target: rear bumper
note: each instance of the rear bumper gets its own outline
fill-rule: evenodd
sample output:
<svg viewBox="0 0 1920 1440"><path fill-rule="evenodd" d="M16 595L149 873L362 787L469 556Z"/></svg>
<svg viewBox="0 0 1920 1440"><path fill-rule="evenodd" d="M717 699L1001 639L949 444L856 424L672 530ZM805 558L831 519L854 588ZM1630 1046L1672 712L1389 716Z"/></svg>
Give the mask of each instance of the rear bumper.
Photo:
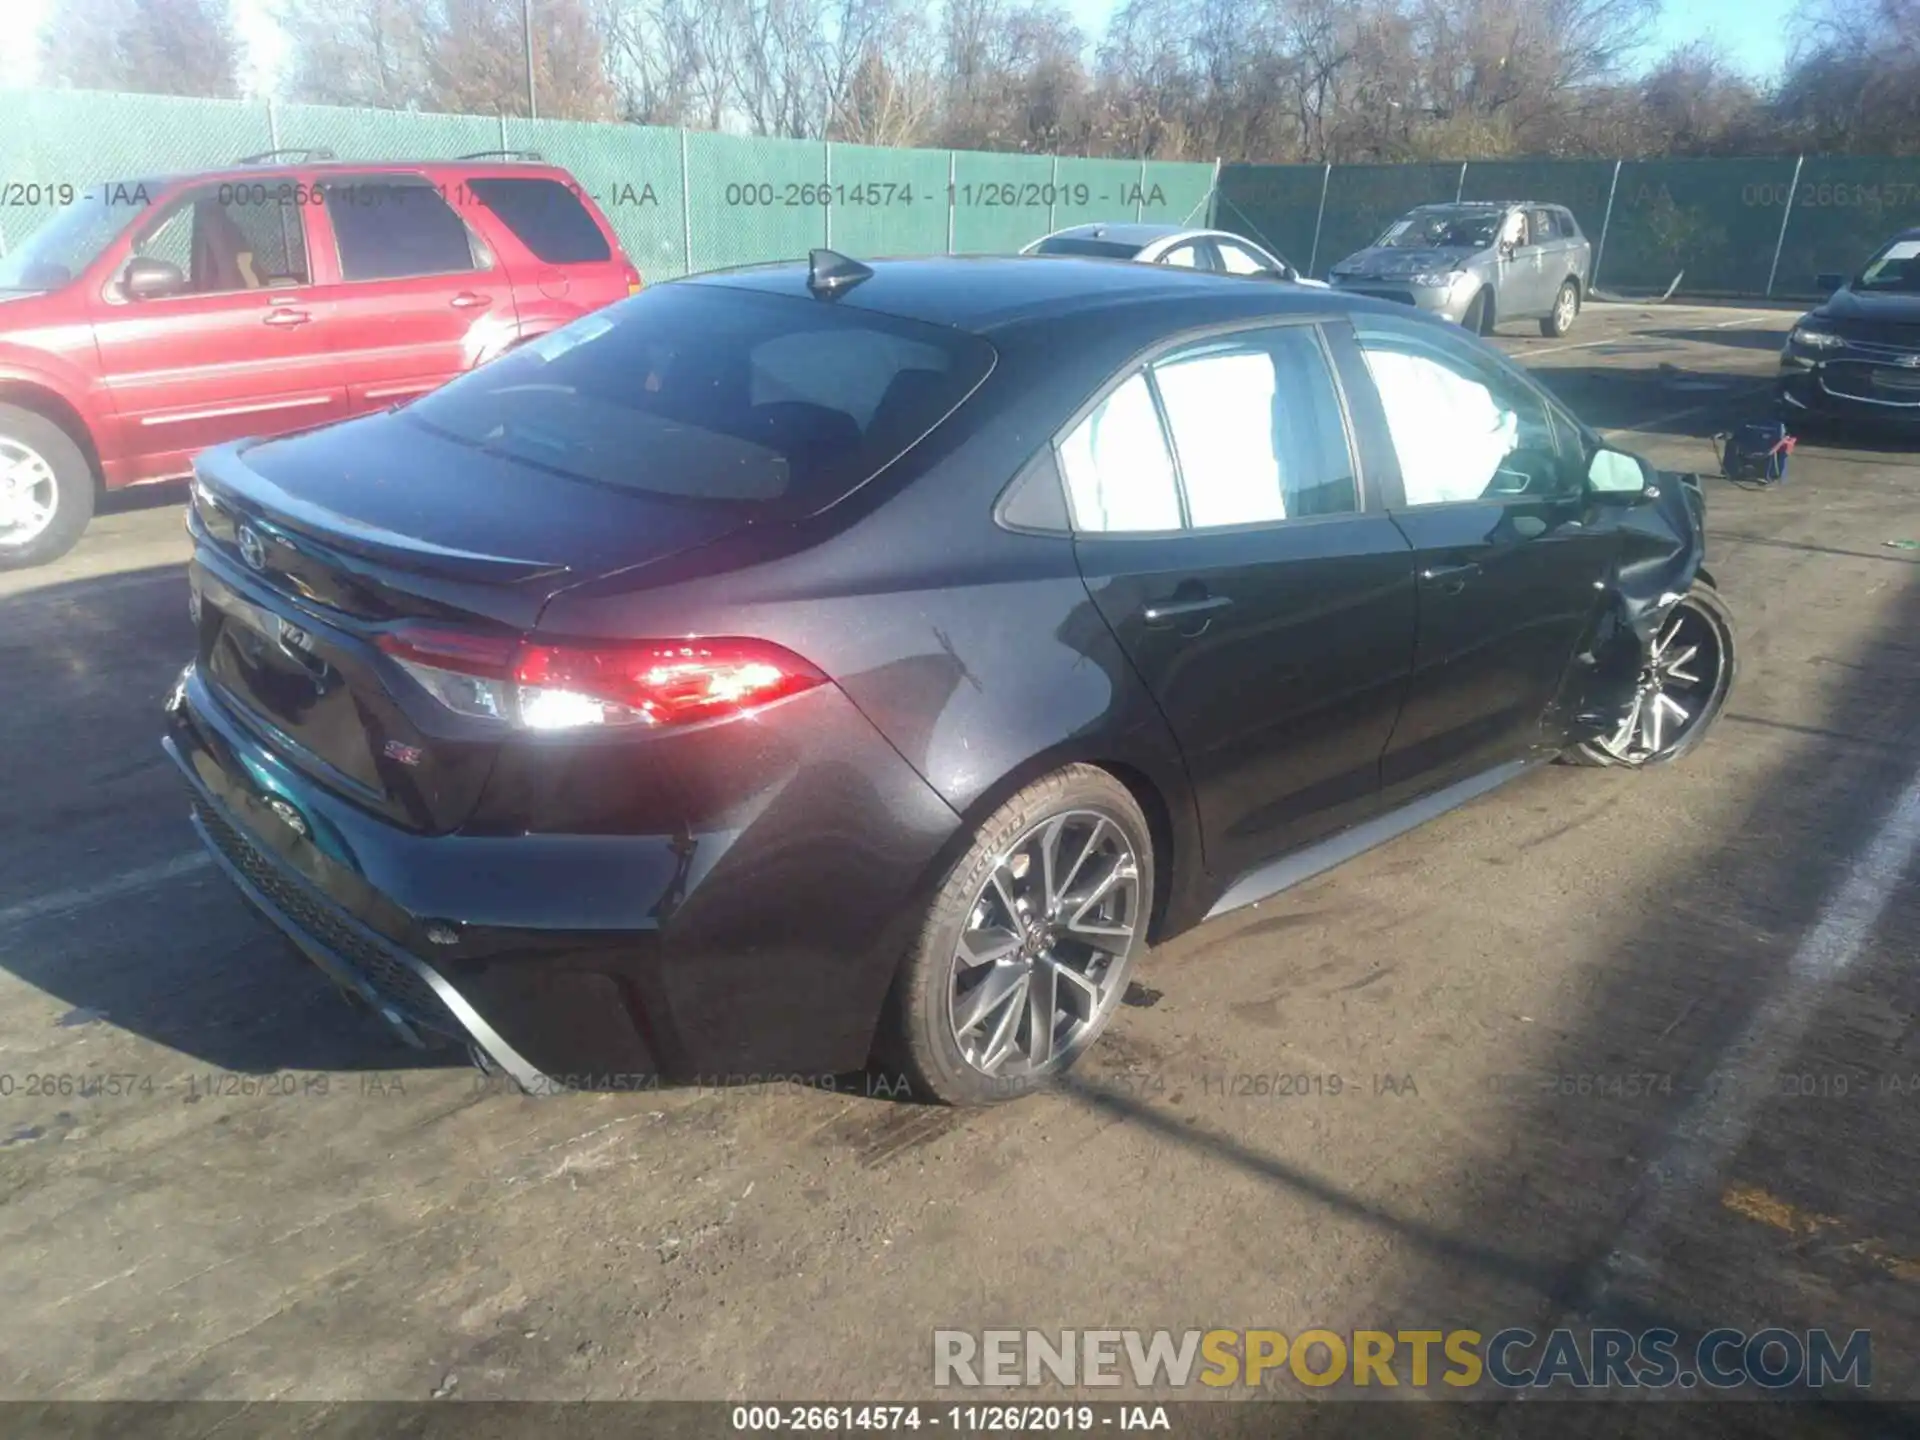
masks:
<svg viewBox="0 0 1920 1440"><path fill-rule="evenodd" d="M959 818L874 734L856 786L837 780L863 807L858 819L809 803L797 811L776 794L744 798L750 818L728 832L616 835L421 835L405 832L331 795L277 761L190 667L167 701L164 746L192 791L196 832L244 897L314 962L411 1040L471 1042L526 1089L630 1089L654 1083L787 1076L819 1080L861 1067L897 960L911 940L929 876L959 832ZM817 699L827 724L872 728L829 686Z"/></svg>

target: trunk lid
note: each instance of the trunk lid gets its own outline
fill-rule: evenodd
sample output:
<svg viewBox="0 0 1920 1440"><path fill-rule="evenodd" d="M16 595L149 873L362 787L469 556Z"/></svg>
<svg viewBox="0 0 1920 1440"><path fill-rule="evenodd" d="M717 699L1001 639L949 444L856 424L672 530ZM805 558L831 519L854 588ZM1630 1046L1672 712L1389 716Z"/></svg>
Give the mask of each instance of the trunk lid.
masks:
<svg viewBox="0 0 1920 1440"><path fill-rule="evenodd" d="M495 635L530 632L549 599L563 588L702 546L748 523L740 510L616 490L483 452L386 415L279 440L220 448L201 457L194 482L193 515L197 554L190 573L196 597L199 667L222 700L267 746L318 783L411 829L435 834L458 828L472 813L499 749L511 733L502 723L457 714L432 696L377 646L381 635L411 623Z"/></svg>

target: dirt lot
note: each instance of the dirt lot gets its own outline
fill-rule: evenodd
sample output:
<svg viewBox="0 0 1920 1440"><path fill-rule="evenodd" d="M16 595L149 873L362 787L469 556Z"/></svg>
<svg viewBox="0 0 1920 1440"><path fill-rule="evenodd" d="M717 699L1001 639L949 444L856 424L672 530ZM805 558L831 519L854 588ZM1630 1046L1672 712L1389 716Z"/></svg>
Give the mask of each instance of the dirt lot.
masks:
<svg viewBox="0 0 1920 1440"><path fill-rule="evenodd" d="M1547 1328L1554 1323L1872 1329L1875 1393L1920 1398L1920 1035L1920 893L1911 882L1920 831L1920 551L1889 544L1920 539L1920 453L1805 446L1786 488L1756 493L1709 479L1710 563L1741 622L1743 674L1716 735L1682 767L1638 776L1550 767L1295 891L1205 927L1147 957L1137 998L1070 1084L1029 1104L965 1114L798 1087L527 1100L482 1087L467 1070L421 1065L286 954L199 856L157 741L159 703L189 647L177 494L120 506L58 567L0 578L7 802L0 816L0 1389L0 1398L836 1398L928 1395L935 1327ZM1771 373L1788 312L1625 307L1590 310L1568 341L1503 340L1590 419L1667 466L1713 469L1709 443ZM117 1077L118 1094L61 1094L63 1077Z"/></svg>

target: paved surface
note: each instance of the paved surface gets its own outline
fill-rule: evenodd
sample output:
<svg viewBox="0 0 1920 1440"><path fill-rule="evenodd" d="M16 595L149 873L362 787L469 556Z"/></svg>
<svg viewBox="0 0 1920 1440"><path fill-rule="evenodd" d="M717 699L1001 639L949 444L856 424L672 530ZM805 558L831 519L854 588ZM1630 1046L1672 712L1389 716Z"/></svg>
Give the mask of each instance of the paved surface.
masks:
<svg viewBox="0 0 1920 1440"><path fill-rule="evenodd" d="M1920 1339L1920 1039L1920 903L1912 879L1920 826L1920 552L1887 545L1920 536L1920 455L1803 447L1788 489L1750 493L1710 480L1711 563L1741 623L1743 674L1716 735L1682 767L1638 776L1552 767L1280 898L1201 929L1146 958L1140 996L1067 1088L1022 1105L966 1115L802 1088L527 1100L479 1088L466 1070L422 1068L284 953L194 852L179 790L156 749L157 707L188 647L178 496L118 509L61 565L0 578L0 745L9 759L0 837L0 1388L0 1397L924 1397L935 1327L1543 1328L1562 1321L1873 1329L1876 1391L1914 1396ZM1568 341L1505 341L1591 418L1664 464L1712 470L1708 440L1772 368L1786 313L1622 307L1591 310ZM62 1095L63 1076L127 1093Z"/></svg>

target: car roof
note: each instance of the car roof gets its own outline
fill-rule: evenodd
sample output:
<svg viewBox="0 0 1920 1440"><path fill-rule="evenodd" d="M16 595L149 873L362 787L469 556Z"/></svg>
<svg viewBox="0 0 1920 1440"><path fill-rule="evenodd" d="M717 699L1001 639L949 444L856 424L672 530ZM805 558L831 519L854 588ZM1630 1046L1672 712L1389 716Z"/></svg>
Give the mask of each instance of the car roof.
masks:
<svg viewBox="0 0 1920 1440"><path fill-rule="evenodd" d="M1124 260L1062 256L940 256L869 261L873 274L831 299L814 300L980 333L1061 317L1094 308L1139 305L1172 300L1239 302L1248 316L1380 308L1378 304L1325 289L1250 285L1239 276L1139 264ZM735 288L812 299L807 283L810 268L804 263L782 263L695 275L670 283Z"/></svg>
<svg viewBox="0 0 1920 1440"><path fill-rule="evenodd" d="M464 177L554 179L566 183L572 178L564 168L544 161L521 161L506 159L463 160L455 158L410 160L359 160L336 158L266 164L233 164L140 177L110 178L104 184L166 189L182 183L229 182L264 182L295 176L336 171L356 175L381 174L421 175L454 174Z"/></svg>
<svg viewBox="0 0 1920 1440"><path fill-rule="evenodd" d="M1562 209L1567 208L1559 202L1528 199L1488 200L1469 200L1430 202L1414 207L1415 210L1458 209L1483 209L1488 210L1535 207Z"/></svg>

